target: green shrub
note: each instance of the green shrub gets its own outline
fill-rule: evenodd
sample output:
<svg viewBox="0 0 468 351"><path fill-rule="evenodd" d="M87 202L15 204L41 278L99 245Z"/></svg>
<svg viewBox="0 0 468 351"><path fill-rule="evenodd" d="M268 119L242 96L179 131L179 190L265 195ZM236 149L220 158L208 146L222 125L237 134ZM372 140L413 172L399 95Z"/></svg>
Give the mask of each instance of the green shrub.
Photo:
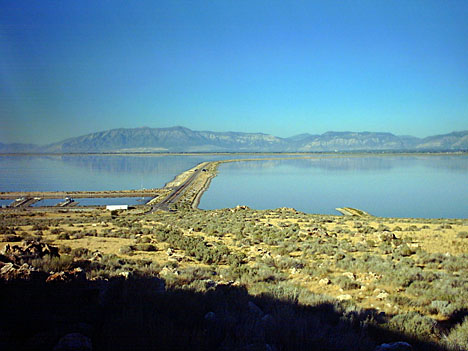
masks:
<svg viewBox="0 0 468 351"><path fill-rule="evenodd" d="M34 226L33 224L32 230L36 231L47 230L49 229L49 227L45 225L43 225L35 224Z"/></svg>
<svg viewBox="0 0 468 351"><path fill-rule="evenodd" d="M400 314L393 317L390 321L390 326L395 329L406 334L416 337L429 337L434 335L436 330L436 322L432 318L425 316L421 315L416 312L410 312L406 314Z"/></svg>
<svg viewBox="0 0 468 351"><path fill-rule="evenodd" d="M395 249L395 253L400 255L404 257L406 257L410 256L414 254L414 251L410 249L408 245L401 245L396 251Z"/></svg>
<svg viewBox="0 0 468 351"><path fill-rule="evenodd" d="M468 350L468 317L465 317L463 322L452 329L449 334L445 337L445 341L448 347L455 350Z"/></svg>
<svg viewBox="0 0 468 351"><path fill-rule="evenodd" d="M354 280L353 280L346 276L339 276L333 279L333 283L338 285L344 290L348 290L359 289L361 286L362 285Z"/></svg>
<svg viewBox="0 0 468 351"><path fill-rule="evenodd" d="M133 247L129 245L124 245L126 246L122 246L119 250L120 253L123 254L129 255L133 253Z"/></svg>
<svg viewBox="0 0 468 351"><path fill-rule="evenodd" d="M154 245L145 243L141 244L139 244L133 245L133 249L137 251L156 251L157 249Z"/></svg>
<svg viewBox="0 0 468 351"><path fill-rule="evenodd" d="M78 248L72 249L71 254L71 256L78 258L90 258L91 256L91 252L89 249L80 247L82 248Z"/></svg>
<svg viewBox="0 0 468 351"><path fill-rule="evenodd" d="M22 238L20 236L11 234L6 234L8 235L4 235L1 237L1 241L8 242L18 242L22 240Z"/></svg>
<svg viewBox="0 0 468 351"><path fill-rule="evenodd" d="M433 313L437 313L447 317L450 317L456 309L456 305L454 305L447 301L441 300L435 300L431 302L430 308L430 312Z"/></svg>
<svg viewBox="0 0 468 351"><path fill-rule="evenodd" d="M31 260L31 265L37 269L47 272L52 272L50 271L56 272L65 271L71 269L73 262L73 258L68 255L63 255L59 257L52 257L48 255L41 258Z"/></svg>

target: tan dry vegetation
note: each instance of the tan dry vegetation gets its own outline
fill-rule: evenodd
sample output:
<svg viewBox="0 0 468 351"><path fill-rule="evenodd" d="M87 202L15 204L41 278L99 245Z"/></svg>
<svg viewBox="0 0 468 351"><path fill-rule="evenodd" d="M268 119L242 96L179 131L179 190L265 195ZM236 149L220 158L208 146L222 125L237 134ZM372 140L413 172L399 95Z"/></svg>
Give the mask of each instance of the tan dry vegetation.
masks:
<svg viewBox="0 0 468 351"><path fill-rule="evenodd" d="M267 211L253 211L249 209L238 209L211 211L189 211L182 214L160 212L153 215L141 215L142 210L123 211L114 219L109 212L102 210L31 210L26 211L2 211L3 216L14 215L15 232L25 236L37 236L37 223L44 223L49 227L41 232L40 239L58 246L67 246L72 249L83 248L106 255L110 254L133 260L143 259L151 261L162 267L175 262L179 268L211 266L186 254L185 250L156 239L152 231L168 225L182 231L184 237L200 237L208 248L219 245L227 248L231 255L245 255L244 266L253 270L249 278L238 276L237 280L257 289L259 282L248 282L256 274L261 275L262 269L270 269L280 276L271 278L340 300L349 300L364 308L374 308L393 314L415 310L439 319L447 317L426 306L435 298L428 296L429 302L421 301L420 290L412 291L409 287L413 281L401 283L391 278L399 272L391 270L391 264L409 261L407 268L427 273L456 275L458 272L447 272L442 263L432 265L422 262L421 255L436 254L455 257L461 254L468 254L468 239L456 235L468 231L467 220L405 219L316 215L303 214L290 209L282 209ZM272 227L281 235L291 227L299 229L272 243L267 238L251 233L237 234L228 227L241 226L249 222L252 228ZM122 253L120 248L133 245L145 237L147 242L155 247L155 251L144 251L134 250L128 253ZM226 227L216 234L210 233L206 226L211 222L218 223L220 217ZM383 250L382 233L389 233L397 239ZM368 266L363 262L369 257L378 262L386 262L387 267ZM216 270L229 270L233 267L223 261L215 265ZM52 233L54 229L71 234L69 239L63 239ZM192 228L192 223L186 223L188 217L200 220L200 228ZM399 256L399 248L408 246L410 253ZM350 261L345 265L336 255L341 255ZM135 226L139 228L134 234L129 234ZM73 238L75 232L84 235ZM0 247L5 246L7 242L2 241ZM138 230L147 231L139 235ZM122 226L118 221L127 223Z"/></svg>

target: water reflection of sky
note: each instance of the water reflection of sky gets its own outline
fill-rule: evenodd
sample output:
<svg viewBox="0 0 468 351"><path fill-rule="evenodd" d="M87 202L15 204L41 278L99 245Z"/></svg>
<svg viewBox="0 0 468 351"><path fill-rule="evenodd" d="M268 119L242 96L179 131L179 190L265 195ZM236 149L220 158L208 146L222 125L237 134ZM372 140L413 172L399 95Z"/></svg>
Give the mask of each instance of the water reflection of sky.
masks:
<svg viewBox="0 0 468 351"><path fill-rule="evenodd" d="M146 196L145 198L139 197L120 197L118 198L79 198L75 199L79 206L95 206L118 205L130 205L128 206L144 204L152 198Z"/></svg>
<svg viewBox="0 0 468 351"><path fill-rule="evenodd" d="M32 205L33 207L48 206L54 206L60 202L64 201L64 199L43 199L37 202Z"/></svg>
<svg viewBox="0 0 468 351"><path fill-rule="evenodd" d="M348 206L358 208L379 216L412 217L468 217L468 156L446 157L386 157L374 157L308 160L254 161L221 165L218 177L214 178L209 189L202 198L200 207L206 209L233 207L240 204L259 209L289 207L311 213L336 214L335 208Z"/></svg>
<svg viewBox="0 0 468 351"><path fill-rule="evenodd" d="M10 199L0 199L0 207L8 206L15 200Z"/></svg>
<svg viewBox="0 0 468 351"><path fill-rule="evenodd" d="M121 197L115 198L80 198L74 199L78 206L95 206L118 205L128 205L130 206L144 204L149 201L152 197ZM55 206L61 202L65 199L43 199L31 205L34 207L46 207ZM0 199L0 207L7 206L11 204L15 200L9 199Z"/></svg>
<svg viewBox="0 0 468 351"><path fill-rule="evenodd" d="M180 173L195 166L200 163L206 161L239 158L256 158L260 155L209 155L163 156L152 156L140 155L136 156L122 155L61 155L23 156L19 155L13 156L0 156L0 191L66 191L83 190L96 191L100 190L145 189L162 187Z"/></svg>
<svg viewBox="0 0 468 351"><path fill-rule="evenodd" d="M228 163L221 165L219 175L213 179L210 188L202 198L200 207L205 209L228 207L244 204L256 208L293 207L309 213L336 213L335 208L346 206L359 208L380 216L447 217L468 217L468 156L376 156L330 157L317 155L310 159L300 160L270 160ZM262 155L215 155L169 156L89 155L69 155L65 156L0 156L0 191L28 191L117 190L161 187L180 173L203 161L238 158L258 158ZM76 199L81 205L136 204L123 202L123 198L118 198L110 203L108 199ZM0 204L8 205L12 200L1 200ZM285 156L276 154L273 158Z"/></svg>

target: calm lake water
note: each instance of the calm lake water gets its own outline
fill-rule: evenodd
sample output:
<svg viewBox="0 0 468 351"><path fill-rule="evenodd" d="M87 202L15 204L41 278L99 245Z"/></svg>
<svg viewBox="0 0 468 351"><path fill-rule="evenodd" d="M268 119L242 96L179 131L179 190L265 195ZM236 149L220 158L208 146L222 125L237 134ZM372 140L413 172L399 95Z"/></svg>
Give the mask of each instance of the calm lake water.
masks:
<svg viewBox="0 0 468 351"><path fill-rule="evenodd" d="M468 156L368 156L358 157L323 158L301 160L250 161L222 164L219 169L219 175L213 179L209 189L202 198L199 208L212 209L246 205L252 208L259 209L290 207L309 213L336 214L335 207L352 207L364 210L374 215L389 217L468 218Z"/></svg>
<svg viewBox="0 0 468 351"><path fill-rule="evenodd" d="M200 163L206 161L237 158L257 158L261 155L225 155L207 154L205 155L164 156L152 155L43 155L25 156L21 155L9 156L0 156L0 191L87 191L160 188L180 173L195 166ZM141 199L133 198L98 198L96 199L75 199L81 205L103 205L122 204L133 205L138 204ZM61 201L51 199L38 202L34 206L52 206ZM8 206L13 200L0 200L0 206Z"/></svg>
<svg viewBox="0 0 468 351"><path fill-rule="evenodd" d="M24 156L20 155L14 156L0 156L0 191L85 191L143 189L158 188L162 187L180 173L193 167L202 162L227 159L252 158L258 158L263 156L253 154L241 155L227 155L207 154L205 155L164 156L152 155L64 155ZM271 157L281 157L277 155Z"/></svg>
<svg viewBox="0 0 468 351"><path fill-rule="evenodd" d="M207 155L193 156L154 156L100 155L80 155L48 156L0 156L0 191L76 191L87 190L91 191L154 188L162 187L180 173L195 166L199 163L210 160L227 158L228 156Z"/></svg>
<svg viewBox="0 0 468 351"><path fill-rule="evenodd" d="M449 217L468 218L468 156L386 156L330 157L323 156L312 159L251 161L221 164L219 175L214 178L209 189L201 199L200 208L211 209L245 205L258 209L289 207L311 213L336 214L335 208L348 206L358 208L379 216L396 217ZM139 156L119 155L67 155L63 156L0 156L0 191L36 191L111 190L151 188L161 187L180 173L203 161L238 158L259 158L255 155ZM126 203L121 199L75 199L82 205L101 205ZM0 205L9 204L10 200L1 200ZM127 199L134 205L139 199Z"/></svg>
<svg viewBox="0 0 468 351"><path fill-rule="evenodd" d="M131 206L136 205L143 204L149 201L152 197L124 197L126 198L118 197L111 197L107 198L75 198L74 200L78 206L95 206L118 205L127 205ZM54 206L63 201L63 199L44 199L37 202L32 205L33 207L48 206Z"/></svg>

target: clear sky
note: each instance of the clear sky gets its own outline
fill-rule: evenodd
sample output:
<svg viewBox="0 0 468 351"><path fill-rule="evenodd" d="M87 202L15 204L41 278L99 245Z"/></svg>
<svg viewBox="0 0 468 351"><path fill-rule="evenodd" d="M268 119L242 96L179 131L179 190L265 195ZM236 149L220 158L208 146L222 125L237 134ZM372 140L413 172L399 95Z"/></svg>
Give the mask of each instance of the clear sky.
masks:
<svg viewBox="0 0 468 351"><path fill-rule="evenodd" d="M262 132L284 137L307 132L314 134L329 131L379 131L424 136L468 129L468 0L314 1L235 0L163 1L95 1L0 0L0 141L46 143L101 130L123 127L165 127L180 125L196 130Z"/></svg>

